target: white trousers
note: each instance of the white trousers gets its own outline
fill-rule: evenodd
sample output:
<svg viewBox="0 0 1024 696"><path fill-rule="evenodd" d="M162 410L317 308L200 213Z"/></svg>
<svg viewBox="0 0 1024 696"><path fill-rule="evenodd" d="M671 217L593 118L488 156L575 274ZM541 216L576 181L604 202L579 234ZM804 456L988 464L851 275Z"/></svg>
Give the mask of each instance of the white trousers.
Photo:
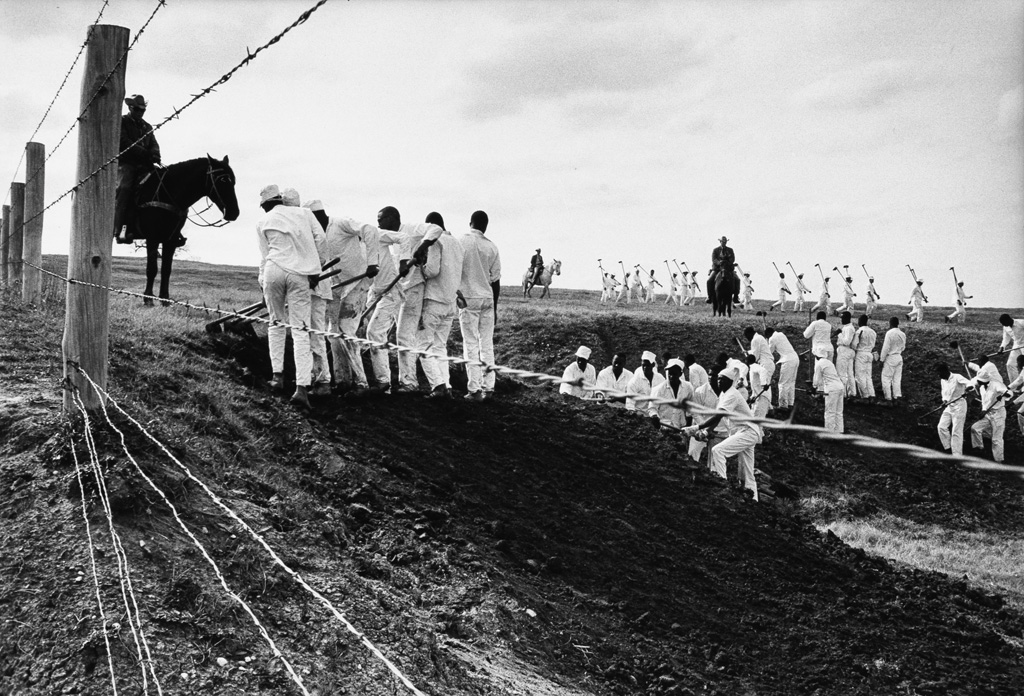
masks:
<svg viewBox="0 0 1024 696"><path fill-rule="evenodd" d="M840 433L844 433L844 409L845 393L842 391L833 391L825 394L824 415L824 427L828 430Z"/></svg>
<svg viewBox="0 0 1024 696"><path fill-rule="evenodd" d="M421 317L423 328L420 332L418 348L440 356L448 357L447 344L455 315L455 303L424 299ZM424 356L419 359L431 390L443 386L450 389L450 361L438 357Z"/></svg>
<svg viewBox="0 0 1024 696"><path fill-rule="evenodd" d="M914 304L911 311L908 316L911 321L920 323L924 321L924 309L923 304Z"/></svg>
<svg viewBox="0 0 1024 696"><path fill-rule="evenodd" d="M786 292L780 292L779 296L777 301L771 305L771 308L779 307L780 311L785 312Z"/></svg>
<svg viewBox="0 0 1024 696"><path fill-rule="evenodd" d="M332 331L342 333L348 336L354 336L358 328L358 318L365 304L366 290L369 283L367 278L353 287L342 299L329 301L327 312ZM349 386L368 387L360 349L358 344L332 337L330 340L334 365L335 380L337 384Z"/></svg>
<svg viewBox="0 0 1024 696"><path fill-rule="evenodd" d="M264 267L264 296L272 320L308 329L310 325L311 305L309 283L306 276L285 271L269 261ZM297 385L309 387L312 369L312 357L307 329L292 332ZM270 324L268 328L268 343L273 373L283 373L286 338L288 331L287 327Z"/></svg>
<svg viewBox="0 0 1024 696"><path fill-rule="evenodd" d="M752 413L754 417L761 418L765 417L771 405L770 396L770 390L763 395L757 398L752 406Z"/></svg>
<svg viewBox="0 0 1024 696"><path fill-rule="evenodd" d="M902 398L901 384L903 363L903 359L901 354L887 356L883 364L881 372L881 380L883 396L887 401L896 398Z"/></svg>
<svg viewBox="0 0 1024 696"><path fill-rule="evenodd" d="M731 456L737 456L738 462L738 477L743 483L745 487L753 491L754 500L758 501L758 495L756 481L754 475L754 450L760 439L757 433L750 428L741 427L735 433L711 448L712 472L726 479L726 459Z"/></svg>
<svg viewBox="0 0 1024 696"><path fill-rule="evenodd" d="M877 306L877 302L876 302L873 297L866 300L866 306L865 311L866 315L870 317L874 311Z"/></svg>
<svg viewBox="0 0 1024 696"><path fill-rule="evenodd" d="M309 336L312 358L312 369L311 384L330 384L332 377L329 363L327 357L327 339L322 335L311 332ZM312 330L327 331L327 325L326 315L328 300L311 293L311 316L310 325Z"/></svg>
<svg viewBox="0 0 1024 696"><path fill-rule="evenodd" d="M959 323L964 323L966 316L966 310L964 305L958 301L954 310L951 314L947 315L947 318L951 320L958 319Z"/></svg>
<svg viewBox="0 0 1024 696"><path fill-rule="evenodd" d="M463 339L464 358L468 360L479 360L489 365L494 364L493 334L495 323L493 298L488 298L467 299L467 307L459 310L459 321ZM481 390L486 393L493 392L495 387L495 372L484 373L484 369L481 365L467 364L468 392L473 393Z"/></svg>
<svg viewBox="0 0 1024 696"><path fill-rule="evenodd" d="M984 445L983 438L987 437L991 439L993 459L997 462L1002 462L1004 457L1004 451L1005 407L1001 406L992 410L982 419L974 423L971 427L971 436L972 444L975 449L981 449Z"/></svg>
<svg viewBox="0 0 1024 696"><path fill-rule="evenodd" d="M854 360L854 370L857 389L857 394L863 398L875 398L876 392L873 383L873 354L869 351L857 351Z"/></svg>
<svg viewBox="0 0 1024 696"><path fill-rule="evenodd" d="M799 365L798 360L779 363L778 400L778 406L781 408L787 408L793 406L795 402L795 387Z"/></svg>
<svg viewBox="0 0 1024 696"><path fill-rule="evenodd" d="M826 358L830 361L834 361L834 349L830 344L826 347L822 346L826 353ZM816 353L819 347L812 344L811 355L808 359L813 366L815 359L814 354ZM816 373L812 372L812 385L816 390L819 386L816 377Z"/></svg>
<svg viewBox="0 0 1024 696"><path fill-rule="evenodd" d="M950 449L954 455L963 455L963 443L964 429L967 412L967 402L962 400L950 404L944 409L937 427L938 435L943 449Z"/></svg>
<svg viewBox="0 0 1024 696"><path fill-rule="evenodd" d="M424 284L420 284L406 289L403 301L398 313L397 322L396 340L399 345L412 348L419 345L419 327L423 304ZM418 390L419 384L416 371L417 355L402 351L398 356L399 386Z"/></svg>
<svg viewBox="0 0 1024 696"><path fill-rule="evenodd" d="M387 342L390 331L397 324L397 317L401 301L401 290L396 286L387 294L383 296L377 304L367 323L366 332L367 339L383 343ZM370 347L371 368L376 384L385 387L390 387L392 381L388 350L384 348ZM367 305L371 304L377 297L375 290L371 290L367 298Z"/></svg>
<svg viewBox="0 0 1024 696"><path fill-rule="evenodd" d="M1013 350L1008 354L1007 365L1007 373L1009 378L1009 382L1013 382L1019 375L1019 371L1016 365L1017 358L1023 351L1019 348Z"/></svg>
<svg viewBox="0 0 1024 696"><path fill-rule="evenodd" d="M794 300L794 311L800 312L803 310L805 301L803 295L804 294L800 292Z"/></svg>
<svg viewBox="0 0 1024 696"><path fill-rule="evenodd" d="M856 382L854 369L855 351L849 347L841 346L837 348L836 367L837 371L846 391L846 396L854 396L856 393Z"/></svg>

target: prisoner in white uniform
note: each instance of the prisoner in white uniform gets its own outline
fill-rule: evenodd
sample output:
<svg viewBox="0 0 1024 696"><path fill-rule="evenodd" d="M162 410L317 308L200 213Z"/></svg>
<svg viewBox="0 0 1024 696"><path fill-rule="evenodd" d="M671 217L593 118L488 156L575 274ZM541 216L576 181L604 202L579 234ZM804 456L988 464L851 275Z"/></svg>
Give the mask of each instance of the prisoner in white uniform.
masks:
<svg viewBox="0 0 1024 696"><path fill-rule="evenodd" d="M824 427L828 430L840 433L844 432L844 405L846 389L835 367L821 349L812 352L816 359L814 374L814 383L817 390L823 392L825 397L824 412Z"/></svg>
<svg viewBox="0 0 1024 696"><path fill-rule="evenodd" d="M875 357L874 350L877 339L877 332L868 325L868 315L861 315L858 319L859 327L855 334L853 345L855 351L854 370L858 396L863 399L875 399L876 393L873 382L873 364Z"/></svg>
<svg viewBox="0 0 1024 696"><path fill-rule="evenodd" d="M626 390L627 394L634 396L649 396L654 388L666 380L656 369L656 357L654 353L649 351L643 351L641 366L635 370ZM626 398L626 410L645 410L647 402L638 403L632 398Z"/></svg>
<svg viewBox="0 0 1024 696"><path fill-rule="evenodd" d="M879 296L873 284L874 278L869 276L869 281L866 292L866 307L865 311L867 316L870 317L873 313L877 306L877 302Z"/></svg>
<svg viewBox="0 0 1024 696"><path fill-rule="evenodd" d="M908 320L915 321L919 323L923 322L924 318L924 304L927 300L922 290L923 280L917 280L916 285L912 292L909 303L912 307L912 311L906 315Z"/></svg>
<svg viewBox="0 0 1024 696"><path fill-rule="evenodd" d="M423 266L424 288L419 349L430 354L421 357L420 362L431 390L429 398L441 398L449 396L451 391L447 343L455 317L457 293L461 282L464 253L460 242L445 229L427 252L427 259ZM443 228L443 221L438 213L430 213L426 220Z"/></svg>
<svg viewBox="0 0 1024 696"><path fill-rule="evenodd" d="M615 302L617 304L624 296L627 305L631 302L632 291L630 283L631 283L631 272L625 272L624 280L618 291Z"/></svg>
<svg viewBox="0 0 1024 696"><path fill-rule="evenodd" d="M811 294L811 290L807 288L803 280L803 274L798 274L796 282L797 292L794 301L794 311L801 312L803 311L804 303L804 294Z"/></svg>
<svg viewBox="0 0 1024 696"><path fill-rule="evenodd" d="M945 318L946 323L956 320L961 324L965 322L966 318L966 300L974 297L968 296L963 288L965 282L959 281L956 286L954 301L954 311Z"/></svg>
<svg viewBox="0 0 1024 696"><path fill-rule="evenodd" d="M313 364L311 382L312 386L311 395L330 395L332 376L330 366L327 356L327 341L322 334L315 332L328 330L327 311L329 302L332 298L332 278L318 283L316 288L311 292L311 306L310 341ZM318 250L323 260L328 254L325 234L327 217L321 201L313 199L303 206L313 213L322 230L318 241Z"/></svg>
<svg viewBox="0 0 1024 696"><path fill-rule="evenodd" d="M753 308L752 299L754 291L749 273L746 273L743 278L743 300L742 305L744 309L748 311Z"/></svg>
<svg viewBox="0 0 1024 696"><path fill-rule="evenodd" d="M480 361L489 365L494 364L493 336L496 318L496 306L500 291L501 264L498 248L485 234L490 220L484 211L476 211L471 215L469 232L457 236L464 250L462 278L459 291L464 302L459 311L459 320L463 341L463 355L466 360ZM466 366L468 379L466 399L480 400L493 394L495 386L495 373L490 371L485 374L481 365L471 363Z"/></svg>
<svg viewBox="0 0 1024 696"><path fill-rule="evenodd" d="M376 259L378 271L374 277L366 298L367 307L373 305L374 309L367 321L365 335L368 340L383 344L387 342L390 331L396 326L398 312L403 296L401 287L393 283L397 277L398 269L397 257L399 252L401 239L396 233L379 231L374 227L374 232L364 229L363 236L367 259ZM370 345L369 350L371 369L375 383L374 387L386 393L391 393L392 379L388 349Z"/></svg>
<svg viewBox="0 0 1024 696"><path fill-rule="evenodd" d="M773 311L777 306L781 312L785 312L785 305L788 294L792 294L785 280L785 274L780 273L779 289L778 294L778 300L770 306L770 311Z"/></svg>
<svg viewBox="0 0 1024 696"><path fill-rule="evenodd" d="M413 348L418 344L419 326L422 314L424 291L424 279L420 266L427 248L443 233L442 227L431 223L402 223L399 211L391 205L380 210L378 214L378 226L381 230L382 238L386 237L389 243L399 243L399 274L405 272L404 279L398 284L402 287L403 297L397 320L396 338L399 345ZM399 390L416 391L419 387L416 371L416 355L408 352L402 352L398 354Z"/></svg>
<svg viewBox="0 0 1024 696"><path fill-rule="evenodd" d="M906 334L899 328L899 319L895 317L890 317L890 329L886 332L879 358L882 364L881 381L883 395L888 405L893 405L895 400L902 398L901 386L903 362L903 353L906 347Z"/></svg>
<svg viewBox="0 0 1024 696"><path fill-rule="evenodd" d="M943 448L948 453L963 455L963 437L968 405L964 397L968 389L973 388L971 381L961 375L952 373L946 364L938 364L935 369L940 379L940 389L942 402L945 406L937 427L938 435Z"/></svg>
<svg viewBox="0 0 1024 696"><path fill-rule="evenodd" d="M771 406L771 374L761 365L757 362L755 357L751 352L746 358L748 369L748 380L750 391L748 402L752 409L753 413L756 417L765 417Z"/></svg>
<svg viewBox="0 0 1024 696"><path fill-rule="evenodd" d="M1004 458L1004 435L1006 412L1004 400L1008 390L1002 383L992 380L988 380L988 375L980 374L973 379L981 397L982 417L971 426L971 438L973 448L977 450L984 449L984 437L991 440L992 455L995 462L1002 462Z"/></svg>
<svg viewBox="0 0 1024 696"><path fill-rule="evenodd" d="M855 300L856 294L853 290L852 285L853 280L851 276L844 279L844 304L834 310L837 315L845 311L852 312L855 307Z"/></svg>
<svg viewBox="0 0 1024 696"><path fill-rule="evenodd" d="M775 371L775 364L771 348L766 337L757 332L753 327L746 327L743 334L750 344L750 348L749 353L755 357L756 361L768 374L768 383L773 379Z"/></svg>
<svg viewBox="0 0 1024 696"><path fill-rule="evenodd" d="M705 449L712 448L728 436L727 424L723 421L714 428L706 432L706 440L692 436L695 430L686 432L691 433L688 446L688 455L694 462L699 462ZM695 388L693 400L695 404L708 409L716 409L718 401L718 395L713 384L709 382ZM709 449L709 455L707 464L710 471L712 463ZM700 416L696 419L702 419L706 417ZM717 375L712 379L717 380Z"/></svg>
<svg viewBox="0 0 1024 696"><path fill-rule="evenodd" d="M286 338L288 330L283 323L306 329L293 331L296 391L291 400L308 407L308 388L311 382L312 358L309 341L311 279L319 275L321 264L315 234L322 233L311 213L306 223L296 215L288 213L277 185L269 185L262 189L260 195L261 206L265 212L257 224L256 230L261 259L259 269L259 280L272 321L268 328L268 342L273 374L272 386L281 388Z"/></svg>
<svg viewBox="0 0 1024 696"><path fill-rule="evenodd" d="M1024 319L1014 319L1008 314L1003 313L999 318L999 322L1003 327L1003 339L1000 346L1000 350L1011 349L1007 359L1006 369L1010 381L1015 380L1019 373L1017 365L1017 357L1021 355L1024 348Z"/></svg>
<svg viewBox="0 0 1024 696"><path fill-rule="evenodd" d="M612 360L612 364L599 372L597 376L595 394L600 398L615 399L614 406L622 406L622 401L618 394L626 392L629 384L633 377L633 372L625 368L625 355L616 353Z"/></svg>
<svg viewBox="0 0 1024 696"><path fill-rule="evenodd" d="M653 398L672 400L675 404L680 404L693 398L694 392L692 385L682 379L684 364L680 359L673 359L668 362L666 369L667 379L653 389L651 394ZM687 414L685 410L668 404L657 404L653 401L648 404L647 412L659 425L663 424L678 429L684 428L687 424Z"/></svg>
<svg viewBox="0 0 1024 696"><path fill-rule="evenodd" d="M968 366L971 372L976 373L975 376L985 375L989 380L1005 383L1002 376L997 367L994 363L990 361L986 355L982 354L976 358L976 362L969 363Z"/></svg>
<svg viewBox="0 0 1024 696"><path fill-rule="evenodd" d="M754 476L755 448L762 440L762 430L759 425L746 421L738 421L732 417L727 418L729 436L723 441L713 446L711 450L712 472L726 479L726 461L728 457L736 456L738 460L738 477L746 488L752 491L754 501L758 500L757 484ZM735 374L727 369L718 375L720 391L716 409L727 411L739 417L752 417L753 414L740 392L733 387ZM718 424L724 417L716 414L699 426L691 426L706 431Z"/></svg>
<svg viewBox="0 0 1024 696"><path fill-rule="evenodd" d="M600 299L600 303L605 303L609 298L610 287L609 278L609 274L602 271L602 276L601 280L602 284L602 293Z"/></svg>
<svg viewBox="0 0 1024 696"><path fill-rule="evenodd" d="M1018 376L1006 387L1011 391L1018 394L1012 403L1019 406L1016 413L1017 422L1022 435L1024 435L1024 371L1020 371L1024 366L1024 355L1017 358Z"/></svg>
<svg viewBox="0 0 1024 696"><path fill-rule="evenodd" d="M820 349L824 351L828 358L831 359L833 354L833 348L831 342L831 338L832 326L826 318L826 313L820 310L817 314L817 319L809 324L803 332L804 337L811 339L811 353L815 354L816 349ZM818 387L817 382L811 386Z"/></svg>
<svg viewBox="0 0 1024 696"><path fill-rule="evenodd" d="M709 379L707 371L701 365L696 362L696 358L691 352L683 356L684 366L684 378L696 389L708 383Z"/></svg>
<svg viewBox="0 0 1024 696"><path fill-rule="evenodd" d="M668 281L670 284L666 297L665 304L667 305L674 302L678 305L681 305L681 286L680 286L677 273L672 273Z"/></svg>
<svg viewBox="0 0 1024 696"><path fill-rule="evenodd" d="M589 363L591 349L586 346L580 346L575 353L576 359L565 368L562 375L562 380L582 380L582 384L561 383L559 389L559 393L579 398L588 398L593 394L592 389L582 385L595 385L596 379L596 372L594 366Z"/></svg>
<svg viewBox="0 0 1024 696"><path fill-rule="evenodd" d="M691 272L691 296L690 300L692 305L701 295L702 289L700 284L697 280L697 272Z"/></svg>
<svg viewBox="0 0 1024 696"><path fill-rule="evenodd" d="M649 277L647 283L647 288L646 303L653 303L656 293L660 290L664 289L660 282L655 279L655 273L653 269L649 271Z"/></svg>
<svg viewBox="0 0 1024 696"><path fill-rule="evenodd" d="M777 363L779 372L778 387L778 408L783 409L790 409L795 403L795 387L799 364L799 356L783 332L769 327L765 332L770 350L779 355Z"/></svg>
<svg viewBox="0 0 1024 696"><path fill-rule="evenodd" d="M822 291L818 303L813 306L810 311L811 312L822 310L827 314L831 311L830 296L828 286L829 278L826 277L823 282Z"/></svg>
<svg viewBox="0 0 1024 696"><path fill-rule="evenodd" d="M837 342L835 367L845 388L845 395L848 397L856 395L856 383L854 370L855 354L854 342L856 331L851 322L851 313L845 310L841 316L841 328L836 340Z"/></svg>

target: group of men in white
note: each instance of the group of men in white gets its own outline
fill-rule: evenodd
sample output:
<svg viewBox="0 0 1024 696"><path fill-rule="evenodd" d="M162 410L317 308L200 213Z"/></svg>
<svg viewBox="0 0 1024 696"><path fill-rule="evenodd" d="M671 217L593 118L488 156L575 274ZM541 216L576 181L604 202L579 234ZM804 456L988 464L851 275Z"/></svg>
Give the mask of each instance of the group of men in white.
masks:
<svg viewBox="0 0 1024 696"><path fill-rule="evenodd" d="M389 206L379 211L376 225L328 214L320 200L308 200L302 206L297 191L268 184L260 193L260 205L264 212L256 227L260 253L259 280L270 315L268 341L273 375L270 387L282 390L286 339L290 325L293 338L296 388L291 401L308 409L310 395L328 395L334 388L359 392L372 389L383 393L418 392L417 358L429 383L429 399L451 396L447 341L457 313L462 335L468 378L467 399L481 401L494 392L495 376L478 363L494 364L493 335L501 272L500 256L496 245L485 236L489 218L483 210L472 213L467 231L454 235L445 229L441 215L431 212L423 223L403 223L398 210ZM382 347L395 329L397 344L428 353L399 352L397 384L393 385L388 349ZM368 347L373 385L368 382L360 344L351 340L366 317L365 338L378 344ZM329 362L324 332L330 332L331 358ZM331 278L321 278L326 267L338 272Z"/></svg>
<svg viewBox="0 0 1024 696"><path fill-rule="evenodd" d="M623 404L627 410L647 413L657 424L689 435L688 455L697 462L707 448L710 471L725 478L727 458L737 456L739 481L758 499L754 469L754 449L765 437L762 427L752 419L786 415L793 409L800 356L782 331L767 326L763 332L748 326L743 330L749 349L737 339L743 359L720 353L709 371L697 363L693 353L680 358L663 355L664 373L659 372L657 355L645 350L635 371L625 368L625 354L614 354L611 365L598 372L590 362L591 348L580 345L573 361L563 371L559 392L574 397ZM891 317L880 351L876 351L877 332L869 326L867 315L860 315L855 328L850 312L842 312L840 328L835 329L821 310L802 335L810 340L814 366L810 392L824 397L824 428L839 433L845 432L844 403L847 398L875 401L874 362L881 362L881 384L885 402L894 407L902 399L902 365L907 342L898 317ZM984 354L966 367L974 374L971 378L951 373L946 365L938 365L944 410L937 429L944 451L962 456L968 391L976 391L981 401L982 415L971 427L972 445L979 453L990 439L992 458L1001 463L1004 453L1005 400L1016 399L1018 425L1024 435L1024 322L1004 314L999 318L1004 330L1000 353L1010 353L1007 362L1008 385L997 368ZM685 402L733 414L729 416L693 417L679 405ZM772 382L777 379L777 398L773 409Z"/></svg>
<svg viewBox="0 0 1024 696"><path fill-rule="evenodd" d="M701 284L697 280L697 273L680 268L678 273L671 273L665 286L656 278L654 269L647 271L637 264L632 272L626 272L623 283L602 268L602 293L600 299L601 303L625 301L627 305L634 301L643 304L653 303L662 295L666 305L691 306L702 296ZM818 301L808 310L811 314L822 310L833 316L856 310L858 296L853 287L853 276L843 276L843 302L837 305L832 301L829 285L831 278L823 275ZM805 295L814 295L805 282L803 273L796 274L795 291L791 290L784 272L779 272L778 299L767 307L769 311L787 312L787 303L791 303L792 312L805 312ZM924 321L927 298L923 291L924 279L916 279L908 303L911 309L906 315L907 320L920 323ZM944 317L945 322L965 323L967 302L974 297L966 294L963 281L956 281L953 299L953 311ZM755 290L749 273L744 273L737 267L736 273L741 283L741 301L736 307L749 311L758 310L753 297ZM869 274L865 293L864 312L870 319L876 310L880 297L874 285L874 277Z"/></svg>

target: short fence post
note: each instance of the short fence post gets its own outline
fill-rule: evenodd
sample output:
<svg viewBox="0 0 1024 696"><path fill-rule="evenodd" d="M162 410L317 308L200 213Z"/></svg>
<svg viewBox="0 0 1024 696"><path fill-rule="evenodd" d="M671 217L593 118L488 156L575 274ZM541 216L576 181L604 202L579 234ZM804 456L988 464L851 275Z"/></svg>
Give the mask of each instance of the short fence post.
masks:
<svg viewBox="0 0 1024 696"><path fill-rule="evenodd" d="M0 285L7 286L9 271L8 264L10 224L11 210L10 205L4 204L2 207L2 224L0 224Z"/></svg>
<svg viewBox="0 0 1024 696"><path fill-rule="evenodd" d="M26 178L24 203L25 207L24 216L28 222L24 226L22 260L29 262L23 266L22 283L22 298L24 302L36 304L40 302L42 291L42 273L31 265L42 266L42 256L41 252L43 228L45 165L45 147L42 143L31 142L26 144Z"/></svg>
<svg viewBox="0 0 1024 696"><path fill-rule="evenodd" d="M125 86L126 56L129 34L128 28L109 25L95 25L90 29L81 92L80 113L85 112L78 125L77 180L82 181L119 153L121 109ZM67 289L65 334L63 342L64 374L69 385L64 394L64 410L75 410L72 388L77 388L86 408L95 409L101 405L101 397L68 361L76 362L104 391L107 385L109 337L109 291L71 283ZM77 188L73 202L67 278L106 286L110 286L114 204L117 169L116 161Z"/></svg>
<svg viewBox="0 0 1024 696"><path fill-rule="evenodd" d="M21 282L22 277L23 229L24 218L25 184L16 182L11 184L11 216L8 241L8 281L11 286Z"/></svg>

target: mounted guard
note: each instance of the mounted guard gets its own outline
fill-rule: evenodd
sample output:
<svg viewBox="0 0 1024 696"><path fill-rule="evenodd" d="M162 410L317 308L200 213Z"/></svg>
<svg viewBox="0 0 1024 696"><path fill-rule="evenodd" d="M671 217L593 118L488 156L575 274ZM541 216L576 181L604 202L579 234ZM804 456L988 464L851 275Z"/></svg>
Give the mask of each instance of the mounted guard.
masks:
<svg viewBox="0 0 1024 696"><path fill-rule="evenodd" d="M151 125L143 119L148 104L142 95L136 94L123 100L128 107L129 113L122 116L119 149L121 153L118 158L118 182L116 193L114 223L114 235L118 243L126 244L134 241L131 229L134 216L131 204L138 185L145 176L152 172L161 161L161 153Z"/></svg>

